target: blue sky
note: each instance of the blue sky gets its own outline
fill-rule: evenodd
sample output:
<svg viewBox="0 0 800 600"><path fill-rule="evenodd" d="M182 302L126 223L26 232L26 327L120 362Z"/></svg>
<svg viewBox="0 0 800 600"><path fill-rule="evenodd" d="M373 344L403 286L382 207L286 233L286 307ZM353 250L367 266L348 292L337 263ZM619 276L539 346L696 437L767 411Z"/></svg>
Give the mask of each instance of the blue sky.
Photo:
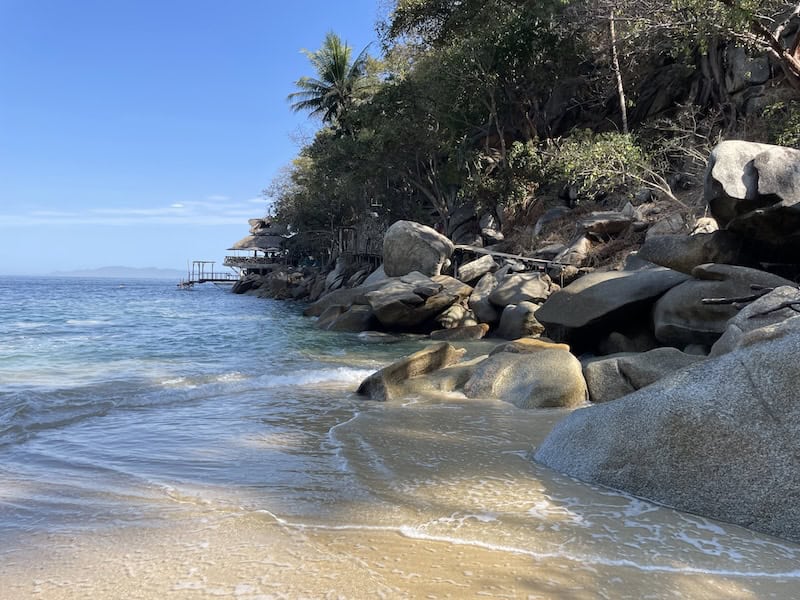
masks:
<svg viewBox="0 0 800 600"><path fill-rule="evenodd" d="M387 3L383 0L293 0L0 0L0 274L37 274L114 265L184 269L187 259L223 260L226 248L248 233L247 219L264 215L266 204L260 194L280 169L297 154L299 140L312 134L317 125L304 115L291 113L286 98L299 76L314 74L301 49L317 50L327 31L335 31L357 51L376 39L375 25Z"/></svg>

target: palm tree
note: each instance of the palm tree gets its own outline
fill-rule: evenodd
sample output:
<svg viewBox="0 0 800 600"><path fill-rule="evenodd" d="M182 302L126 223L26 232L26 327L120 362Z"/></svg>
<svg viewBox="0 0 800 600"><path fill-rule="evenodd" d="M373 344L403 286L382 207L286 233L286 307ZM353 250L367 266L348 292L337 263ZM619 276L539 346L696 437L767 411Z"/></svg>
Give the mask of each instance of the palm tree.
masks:
<svg viewBox="0 0 800 600"><path fill-rule="evenodd" d="M301 77L295 84L299 90L288 95L288 100L292 102L291 108L295 111L309 110L311 115L320 117L324 123L341 124L348 112L354 105L359 92L363 90L365 82L365 70L367 58L366 47L351 64L350 60L352 49L333 32L328 32L321 48L315 52L304 50L317 72L317 78Z"/></svg>

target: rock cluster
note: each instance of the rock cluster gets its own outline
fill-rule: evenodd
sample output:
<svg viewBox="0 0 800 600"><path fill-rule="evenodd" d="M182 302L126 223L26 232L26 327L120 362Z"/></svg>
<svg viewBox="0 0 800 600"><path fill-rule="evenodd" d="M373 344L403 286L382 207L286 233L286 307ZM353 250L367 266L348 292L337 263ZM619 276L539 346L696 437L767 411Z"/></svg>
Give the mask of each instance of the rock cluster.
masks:
<svg viewBox="0 0 800 600"><path fill-rule="evenodd" d="M495 398L526 409L553 407L577 408L554 429L535 455L539 462L578 478L616 488L669 505L800 541L800 423L800 396L793 385L800 373L795 356L800 350L800 291L792 278L800 268L800 151L743 142L723 142L712 153L703 191L712 217L700 218L691 232L682 214L659 212L645 197L635 206L583 215L566 244L541 244L532 256L513 256L482 247L502 237L497 219L479 218L470 206L450 217L449 238L421 224L401 220L390 227L384 239L384 264L378 269L340 263L328 274L284 273L239 283L272 296L308 299L305 315L318 317L317 326L332 331L412 332L430 337L432 345L375 373L364 381L357 392L374 400L390 400L413 393L458 391L468 398ZM595 270L586 265L594 244L637 231L645 243L621 270ZM543 240L549 228L563 228L568 208L545 211L532 231ZM489 335L499 339L493 349L467 361L457 346Z"/></svg>

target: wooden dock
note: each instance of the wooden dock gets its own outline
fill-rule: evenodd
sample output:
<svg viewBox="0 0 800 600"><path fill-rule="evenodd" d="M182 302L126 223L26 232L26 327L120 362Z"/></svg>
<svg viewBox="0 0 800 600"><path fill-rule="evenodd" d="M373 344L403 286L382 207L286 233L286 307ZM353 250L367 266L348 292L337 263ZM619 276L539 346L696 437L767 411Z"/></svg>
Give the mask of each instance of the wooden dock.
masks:
<svg viewBox="0 0 800 600"><path fill-rule="evenodd" d="M214 271L214 266L217 261L193 261L191 267L188 271L186 279L181 279L177 285L178 289L192 289L195 284L211 283L218 284L234 284L239 278L235 273Z"/></svg>

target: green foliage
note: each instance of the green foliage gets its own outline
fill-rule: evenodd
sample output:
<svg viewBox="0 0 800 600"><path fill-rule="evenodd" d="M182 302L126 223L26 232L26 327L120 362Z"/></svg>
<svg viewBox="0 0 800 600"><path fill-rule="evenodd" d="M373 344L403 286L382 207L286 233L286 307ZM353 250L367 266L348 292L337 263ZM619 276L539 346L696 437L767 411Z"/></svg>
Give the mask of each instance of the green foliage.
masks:
<svg viewBox="0 0 800 600"><path fill-rule="evenodd" d="M768 141L775 144L800 149L800 101L792 102L777 102L770 105L765 108L762 113L767 129Z"/></svg>
<svg viewBox="0 0 800 600"><path fill-rule="evenodd" d="M320 117L324 123L340 123L352 108L364 89L367 59L366 48L351 62L352 49L335 34L330 32L326 36L321 48L316 51L304 51L316 72L317 78L302 77L294 83L299 90L288 96L294 111L309 111L311 115Z"/></svg>
<svg viewBox="0 0 800 600"><path fill-rule="evenodd" d="M371 58L363 52L353 60L351 49L332 33L327 36L318 52L306 52L317 76L301 78L290 98L294 108L321 117L324 126L269 190L279 216L301 230L333 229L359 221L368 212L378 212L387 219L446 220L461 203L476 201L487 208L523 209L557 185L573 185L586 197L645 185L675 199L665 173L700 168L718 130L715 119L707 120L710 102L727 98L721 64L703 56L704 44L719 51L727 41L763 47L764 38L754 34L754 23L778 24L783 0L458 0L395 0L393 13L381 26L383 57ZM658 67L681 61L698 78L692 85L702 107L687 110L658 103L671 96L638 86ZM637 136L603 132L618 123L617 80L612 70L609 19L615 14L617 50L621 58L620 72L629 104L643 107L641 118L657 112L656 124L633 123ZM798 146L800 126L798 102L768 108L772 141Z"/></svg>
<svg viewBox="0 0 800 600"><path fill-rule="evenodd" d="M609 133L594 134L589 130L576 133L547 151L548 158L543 173L544 177L576 187L581 195L593 197L601 193L616 191L646 178L650 170L648 157L631 134Z"/></svg>

